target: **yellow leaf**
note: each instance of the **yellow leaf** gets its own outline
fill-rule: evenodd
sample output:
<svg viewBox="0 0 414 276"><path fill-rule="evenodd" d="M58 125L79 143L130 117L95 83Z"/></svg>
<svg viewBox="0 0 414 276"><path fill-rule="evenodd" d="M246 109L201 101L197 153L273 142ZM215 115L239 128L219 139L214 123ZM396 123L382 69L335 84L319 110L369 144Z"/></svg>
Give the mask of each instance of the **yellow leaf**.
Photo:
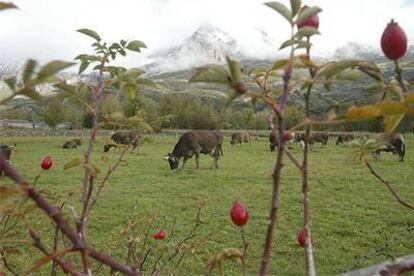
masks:
<svg viewBox="0 0 414 276"><path fill-rule="evenodd" d="M406 94L405 97L405 102L409 103L414 104L414 93L408 93L410 94Z"/></svg>
<svg viewBox="0 0 414 276"><path fill-rule="evenodd" d="M377 107L373 105L367 105L359 107L355 106L351 106L347 111L345 115L345 118L349 120L360 120L373 119L381 116L382 114L382 110Z"/></svg>
<svg viewBox="0 0 414 276"><path fill-rule="evenodd" d="M19 191L17 189L10 187L6 187L2 186L1 188L0 186L0 198L5 198L18 193Z"/></svg>
<svg viewBox="0 0 414 276"><path fill-rule="evenodd" d="M13 3L9 2L2 2L4 1L0 2L0 10L11 9L17 9L17 5L16 7Z"/></svg>
<svg viewBox="0 0 414 276"><path fill-rule="evenodd" d="M63 169L66 170L77 166L81 164L81 160L79 158L75 158L73 159L67 163L65 164Z"/></svg>
<svg viewBox="0 0 414 276"><path fill-rule="evenodd" d="M382 111L384 115L397 115L404 114L409 112L413 112L413 109L409 107L404 103L396 101L384 101L374 105Z"/></svg>
<svg viewBox="0 0 414 276"><path fill-rule="evenodd" d="M387 134L391 134L396 128L404 117L406 115L404 114L401 114L397 115L389 115L384 117L384 129Z"/></svg>

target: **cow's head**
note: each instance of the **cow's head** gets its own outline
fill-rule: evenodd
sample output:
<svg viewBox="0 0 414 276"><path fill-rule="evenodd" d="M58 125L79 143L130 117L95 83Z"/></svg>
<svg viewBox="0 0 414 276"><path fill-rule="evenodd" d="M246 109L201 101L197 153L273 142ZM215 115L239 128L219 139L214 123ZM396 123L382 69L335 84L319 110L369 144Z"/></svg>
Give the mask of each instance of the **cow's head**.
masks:
<svg viewBox="0 0 414 276"><path fill-rule="evenodd" d="M168 153L165 157L165 158L163 159L168 160L171 170L173 170L178 168L180 159L179 158L175 156L170 153Z"/></svg>
<svg viewBox="0 0 414 276"><path fill-rule="evenodd" d="M113 144L105 144L104 147L104 152L108 152L111 148L112 147L117 147L117 145Z"/></svg>
<svg viewBox="0 0 414 276"><path fill-rule="evenodd" d="M10 160L10 157L14 148L15 148L16 144L15 144L11 146L9 145L0 145L0 154L4 156L7 160Z"/></svg>
<svg viewBox="0 0 414 276"><path fill-rule="evenodd" d="M15 148L16 144L12 145L14 146L6 145L0 145L0 155L4 156L4 157L10 164L10 157L12 153L14 148ZM3 172L0 168L0 175L4 174L3 173Z"/></svg>

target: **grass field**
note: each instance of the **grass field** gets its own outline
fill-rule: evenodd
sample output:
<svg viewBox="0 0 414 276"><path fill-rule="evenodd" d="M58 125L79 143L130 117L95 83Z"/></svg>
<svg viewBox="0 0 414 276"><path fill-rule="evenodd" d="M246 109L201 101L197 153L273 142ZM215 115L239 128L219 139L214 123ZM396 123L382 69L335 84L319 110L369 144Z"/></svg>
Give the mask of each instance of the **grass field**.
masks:
<svg viewBox="0 0 414 276"><path fill-rule="evenodd" d="M203 275L209 256L227 247L242 247L239 232L229 219L229 208L234 200L243 201L249 210L250 218L245 230L250 244L248 252L248 270L250 275L257 274L264 241L271 190L271 175L275 161L275 154L270 152L265 137L255 141L251 147L247 145L231 147L227 138L224 147L224 156L220 161L220 170L210 170L211 157L202 156L200 170L195 170L195 162L191 159L184 170L172 171L163 157L174 148L176 136L156 136L142 146L140 153L127 154L128 165L120 167L111 177L98 204L92 209L88 237L89 243L118 259L126 260L126 239L120 234L128 218L132 217L132 209L137 204L137 214L133 219L142 224L141 233L145 231L148 217L157 217L151 233L163 227L167 234L164 243L173 243L168 238L169 230L176 219L176 236L184 235L192 226L199 203L203 203L201 215L203 223L198 233L202 238L203 244L187 255L180 266L177 275ZM314 249L318 275L331 275L347 270L367 266L397 256L411 254L414 248L414 213L398 204L382 184L375 180L361 163L348 159L350 149L342 146L336 147L332 139L324 150L318 146L311 152L310 178ZM29 180L33 180L40 170L39 162L45 154L54 158L54 168L42 175L38 185L39 189L53 192L63 197L70 192L79 193L84 173L80 167L63 172L63 165L74 157L83 157L83 150L66 150L59 148L66 138L62 137L34 138L2 138L2 143L17 142L17 151L13 157L13 164ZM299 275L304 273L303 249L296 242L296 232L302 225L302 198L299 174L289 160L285 160L280 199L279 217L273 249L269 275ZM374 166L392 181L406 200L414 202L414 190L412 186L414 158L414 137L407 137L407 153L405 162L401 163L392 154L384 154L382 160L374 162ZM26 253L11 260L18 271L23 271L42 255L33 249L24 249ZM30 213L29 221L41 233L46 243L50 243L47 233L52 233L53 229L47 219L39 219L39 212ZM106 170L101 158L104 138L100 138L94 158L102 173ZM225 265L226 275L237 275L240 269L228 261ZM80 212L79 197L77 193L68 204L73 206ZM113 149L107 156L114 162L120 152ZM51 275L47 267L39 271L34 275ZM149 259L145 269L151 269L154 259ZM296 147L292 151L300 158L300 149ZM68 207L65 212L70 219L72 214ZM156 245L156 241L151 238L151 244ZM8 186L9 181L3 180Z"/></svg>

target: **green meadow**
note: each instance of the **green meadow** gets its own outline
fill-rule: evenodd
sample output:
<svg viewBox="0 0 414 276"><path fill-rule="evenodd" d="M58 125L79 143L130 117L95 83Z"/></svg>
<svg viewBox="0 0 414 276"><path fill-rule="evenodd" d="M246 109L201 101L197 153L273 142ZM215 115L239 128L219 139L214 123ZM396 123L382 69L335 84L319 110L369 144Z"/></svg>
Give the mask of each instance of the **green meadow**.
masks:
<svg viewBox="0 0 414 276"><path fill-rule="evenodd" d="M127 222L134 220L138 246L143 243L150 222L148 246L153 247L142 269L148 273L152 270L158 251L163 245L173 249L177 240L186 236L194 224L199 206L201 205L200 224L195 236L182 249L189 249L176 269L174 275L203 275L210 256L226 248L242 248L239 229L230 221L229 210L233 201L238 200L245 203L251 217L244 229L249 243L247 265L249 275L257 274L263 247L270 203L272 182L271 177L276 157L274 153L270 152L267 139L262 136L251 144L231 147L228 136L224 143L224 156L219 160L220 169L209 170L213 158L203 155L200 159L200 169L196 171L194 159L189 160L185 168L172 172L163 157L172 150L177 140L176 135L146 137L139 153L128 153L122 165L112 174L103 190L98 202L91 211L87 235L88 244L123 262L126 260L128 236L123 235ZM361 162L349 159L351 148L336 146L332 138L326 147L315 146L310 155L310 172L313 239L317 273L321 275L330 275L371 265L396 256L412 254L414 246L414 212L397 203L383 184L377 181ZM55 163L51 170L43 172L36 186L52 202L57 205L72 192L73 194L62 210L73 226L74 213L81 214L80 192L83 180L83 170L81 166L64 171L64 164L75 158L83 158L87 140L83 138L81 149L70 150L60 148L66 137L6 137L1 143L17 143L16 151L12 157L13 164L31 183L41 170L39 165L44 155L50 155ZM301 186L299 173L289 160L285 159L280 192L279 217L274 240L269 275L295 275L304 274L304 252L296 240L296 234L303 224ZM396 157L389 153L383 154L381 161L374 161L372 166L389 179L407 201L414 203L413 179L414 175L414 138L407 135L407 154L404 162L398 162ZM33 247L25 245L19 247L22 254L9 256L9 263L20 273L24 273L43 256ZM27 220L40 234L44 243L51 249L54 228L47 217L36 210L27 214ZM103 145L107 138L101 136L94 148L93 163L102 171L98 174L97 185L108 170L104 160L114 163L121 152L117 148L103 155ZM225 275L238 275L241 271L235 262L224 261ZM19 239L31 240L19 222L15 227ZM50 263L34 271L34 275L50 275ZM152 234L163 228L167 235L163 241L153 239ZM299 159L302 155L299 145L293 145L292 151ZM173 275L173 265L168 265L161 275ZM109 275L109 270L96 268L95 275ZM80 263L74 254L67 256L75 265ZM17 197L2 199L3 205L17 199ZM11 180L3 179L3 185L12 185ZM66 242L59 236L59 249ZM31 202L26 202L24 206L31 206ZM165 261L166 253L160 262Z"/></svg>

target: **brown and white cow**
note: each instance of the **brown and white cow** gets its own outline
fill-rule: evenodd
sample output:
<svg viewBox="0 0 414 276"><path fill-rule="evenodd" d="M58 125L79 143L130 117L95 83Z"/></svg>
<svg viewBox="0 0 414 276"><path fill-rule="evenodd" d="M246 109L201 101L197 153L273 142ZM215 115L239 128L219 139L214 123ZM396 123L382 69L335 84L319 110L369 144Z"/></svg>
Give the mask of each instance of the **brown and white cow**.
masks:
<svg viewBox="0 0 414 276"><path fill-rule="evenodd" d="M193 156L195 156L196 168L199 169L199 159L200 153L207 154L211 155L214 159L211 168L212 169L213 167L218 168L218 160L223 154L222 146L223 142L224 136L221 132L217 131L201 130L193 130L185 133L180 137L172 152L173 153L168 153L165 159L169 161L170 167L173 170L178 168L181 158L183 158L182 168L184 168L186 161Z"/></svg>

